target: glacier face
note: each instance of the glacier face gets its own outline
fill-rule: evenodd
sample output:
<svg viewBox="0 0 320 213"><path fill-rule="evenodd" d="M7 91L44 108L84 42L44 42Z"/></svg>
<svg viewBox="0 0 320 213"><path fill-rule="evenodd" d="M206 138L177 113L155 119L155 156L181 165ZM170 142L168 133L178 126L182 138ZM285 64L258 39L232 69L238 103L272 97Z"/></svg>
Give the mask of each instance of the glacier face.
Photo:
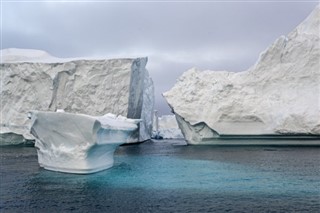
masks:
<svg viewBox="0 0 320 213"><path fill-rule="evenodd" d="M40 166L50 170L63 172L84 174L96 172L112 167L114 161L113 157L115 149L121 144L137 140L138 130L138 123L142 120L138 119L130 119L112 114L107 114L103 116L90 116L82 114L77 114L61 112L52 112L32 111L28 113L31 120L30 132L36 139L35 147L37 148L38 160Z"/></svg>
<svg viewBox="0 0 320 213"><path fill-rule="evenodd" d="M287 135L320 135L320 42L319 38L320 12L319 6L303 22L286 37L282 36L278 39L264 52L260 56L256 64L246 71L237 73L224 71L201 71L194 68L184 73L170 91L163 94L176 116L181 129L188 143L192 144L213 143L220 143L215 140L227 135L272 135L276 136Z"/></svg>
<svg viewBox="0 0 320 213"><path fill-rule="evenodd" d="M175 115L164 115L160 117L158 117L158 124L155 123L157 122L156 118L154 118L153 129L153 135L152 133L153 138L158 138L160 135L160 138L167 139L174 139L183 138L183 136L177 122ZM158 125L158 131L156 128Z"/></svg>
<svg viewBox="0 0 320 213"><path fill-rule="evenodd" d="M28 132L28 128L29 122L26 116L27 112L31 110L54 111L61 109L71 113L80 113L94 115L99 115L109 113L120 115L131 118L144 120L139 125L139 130L138 141L143 141L151 138L154 101L154 94L153 83L145 67L147 62L147 58L127 59L95 60L77 59L59 59L52 57L41 51L35 51L11 49L9 50L2 50L4 60L1 64L1 121L0 144L13 143L12 136L29 140L34 138Z"/></svg>

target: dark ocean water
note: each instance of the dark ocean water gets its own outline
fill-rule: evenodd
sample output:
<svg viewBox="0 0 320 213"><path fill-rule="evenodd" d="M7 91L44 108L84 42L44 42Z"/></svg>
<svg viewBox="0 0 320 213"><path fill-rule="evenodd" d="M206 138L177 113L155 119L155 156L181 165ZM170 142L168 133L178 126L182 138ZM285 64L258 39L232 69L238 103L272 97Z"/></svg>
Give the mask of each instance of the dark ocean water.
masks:
<svg viewBox="0 0 320 213"><path fill-rule="evenodd" d="M168 212L320 212L320 147L227 147L205 146L185 146L183 141L165 141L147 142L142 144L119 147L115 155L115 163L114 168L90 175L75 175L48 171L38 167L35 147L0 147L0 212Z"/></svg>

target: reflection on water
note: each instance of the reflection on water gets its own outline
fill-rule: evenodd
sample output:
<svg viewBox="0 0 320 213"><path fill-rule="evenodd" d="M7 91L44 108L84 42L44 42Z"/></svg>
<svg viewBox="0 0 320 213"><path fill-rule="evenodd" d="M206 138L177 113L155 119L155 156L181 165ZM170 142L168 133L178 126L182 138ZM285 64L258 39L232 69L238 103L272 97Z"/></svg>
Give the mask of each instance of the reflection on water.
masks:
<svg viewBox="0 0 320 213"><path fill-rule="evenodd" d="M189 212L244 211L264 212L273 210L277 211L318 212L320 205L320 149L316 147L225 147L203 146L187 146L181 141L161 141L119 147L115 156L115 166L102 172L89 175L78 175L47 171L38 167L35 149L31 147L3 147L0 151L1 162L0 187L0 212L37 212L42 211L51 212L64 211L87 212Z"/></svg>

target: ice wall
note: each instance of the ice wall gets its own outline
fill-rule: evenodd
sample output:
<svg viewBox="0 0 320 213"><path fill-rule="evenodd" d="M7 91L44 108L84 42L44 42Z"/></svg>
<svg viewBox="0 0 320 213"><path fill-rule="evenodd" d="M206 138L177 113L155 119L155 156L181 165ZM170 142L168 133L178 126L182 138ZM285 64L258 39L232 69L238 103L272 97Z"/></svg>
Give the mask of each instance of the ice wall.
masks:
<svg viewBox="0 0 320 213"><path fill-rule="evenodd" d="M61 109L71 113L80 113L94 115L99 115L109 113L120 115L130 118L143 119L139 126L139 141L143 141L151 138L154 98L153 83L145 67L147 63L147 58L127 59L96 60L78 59L61 59L55 58L42 51L32 50L8 49L2 51L3 59L1 66L1 121L0 119L1 130L0 134L1 144L12 143L22 141L19 139L34 139L28 132L28 128L29 122L26 116L27 112L31 110L54 111Z"/></svg>
<svg viewBox="0 0 320 213"><path fill-rule="evenodd" d="M213 139L219 139L226 135L238 135L242 136L259 135L263 136L302 135L308 136L313 135L320 135L320 42L319 37L320 11L319 6L303 22L287 36L282 36L278 39L264 52L260 56L256 64L246 71L237 73L222 71L201 71L194 68L184 73L170 91L163 94L176 116L180 127L186 139L190 144L215 143Z"/></svg>

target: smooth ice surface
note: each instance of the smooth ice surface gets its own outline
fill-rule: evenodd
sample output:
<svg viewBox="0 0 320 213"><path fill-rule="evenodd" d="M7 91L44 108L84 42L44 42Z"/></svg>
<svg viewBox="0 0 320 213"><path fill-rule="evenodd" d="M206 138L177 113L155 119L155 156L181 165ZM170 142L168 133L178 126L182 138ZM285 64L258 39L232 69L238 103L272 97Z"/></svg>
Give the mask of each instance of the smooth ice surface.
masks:
<svg viewBox="0 0 320 213"><path fill-rule="evenodd" d="M23 139L32 140L32 135L28 134L28 129L29 121L26 117L26 113L31 110L52 111L59 109L72 113L79 113L99 116L110 112L111 113L134 119L141 119L143 120L139 125L138 141L143 141L151 138L154 100L154 94L153 83L146 69L147 58L127 59L62 59L53 57L44 51L36 50L12 49L6 49L1 52L3 59L1 63L1 91L0 144L16 143L23 142ZM14 136L17 140L11 140Z"/></svg>
<svg viewBox="0 0 320 213"><path fill-rule="evenodd" d="M124 117L111 114L107 114L100 117L96 117L80 114L74 114L62 112L45 112L33 111L28 114L31 119L31 126L30 131L36 139L35 147L37 148L38 160L40 166L50 170L71 173L77 173L84 174L97 172L112 167L113 163L113 155L115 150L119 145L127 142L137 140L136 135L138 134L137 125L141 120L128 119Z"/></svg>
<svg viewBox="0 0 320 213"><path fill-rule="evenodd" d="M283 135L320 135L320 41L319 37L320 15L319 5L299 26L286 36L282 36L278 39L264 52L260 56L256 64L246 71L237 73L224 71L203 71L193 68L183 74L172 89L163 95L176 115L180 127L188 143L198 144L207 143L221 143L211 139L219 138L225 135L238 135L242 136L259 135L266 136L271 135L275 137Z"/></svg>
<svg viewBox="0 0 320 213"><path fill-rule="evenodd" d="M156 127L157 126L156 122L156 118L154 118L153 127L153 138L155 138L158 136L160 136L160 138L169 139L174 139L183 138L183 136L180 129L179 128L176 120L175 115L165 115L158 117L158 133Z"/></svg>
<svg viewBox="0 0 320 213"><path fill-rule="evenodd" d="M149 142L132 146L120 146L115 153L115 166L107 170L90 175L80 175L57 173L39 169L36 156L36 150L32 147L0 147L0 163L0 206L1 212L39 212L43 211L60 212L193 212L318 212L320 205L319 201L320 191L320 172L319 163L320 149L315 147L224 147L202 146L185 146L185 141L171 141L161 140L161 142Z"/></svg>

